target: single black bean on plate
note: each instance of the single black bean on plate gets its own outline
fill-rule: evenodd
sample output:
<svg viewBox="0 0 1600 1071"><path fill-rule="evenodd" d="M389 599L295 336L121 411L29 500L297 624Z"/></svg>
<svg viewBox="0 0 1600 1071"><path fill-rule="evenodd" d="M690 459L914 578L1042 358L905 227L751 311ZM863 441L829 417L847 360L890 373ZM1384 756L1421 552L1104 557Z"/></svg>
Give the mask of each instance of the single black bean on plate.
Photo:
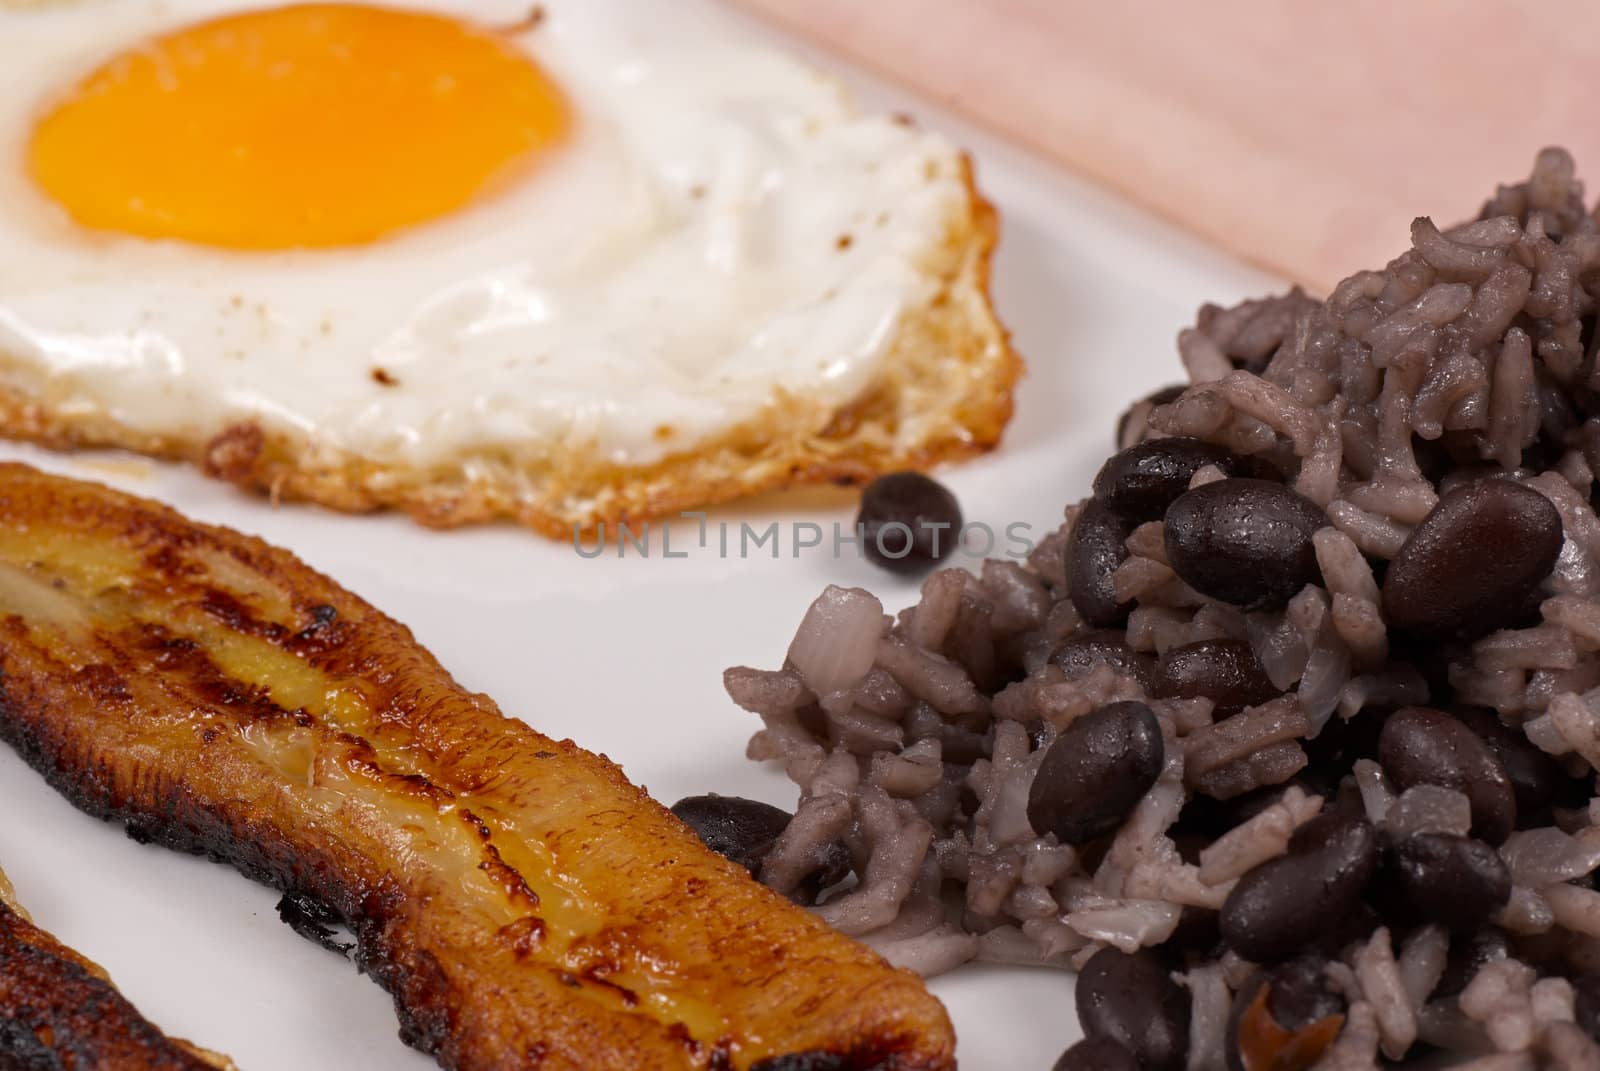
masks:
<svg viewBox="0 0 1600 1071"><path fill-rule="evenodd" d="M1483 925L1508 902L1513 884L1509 870L1496 850L1480 840L1448 833L1416 833L1393 842L1385 855L1385 886L1392 908L1402 919L1416 923L1439 923L1454 931L1471 931Z"/></svg>
<svg viewBox="0 0 1600 1071"><path fill-rule="evenodd" d="M1306 585L1321 579L1311 536L1328 522L1322 509L1280 483L1261 479L1229 478L1186 491L1174 501L1165 516L1165 545L1169 562L1178 576L1198 592L1249 610L1279 608Z"/></svg>
<svg viewBox="0 0 1600 1071"><path fill-rule="evenodd" d="M672 813L691 828L710 849L756 874L765 858L793 817L788 812L763 802L737 797L708 794L683 798L671 807Z"/></svg>
<svg viewBox="0 0 1600 1071"><path fill-rule="evenodd" d="M1440 710L1423 707L1404 707L1389 716L1378 737L1378 761L1398 792L1423 783L1456 790L1467 796L1471 806L1473 835L1498 846L1516 827L1517 801L1507 772L1488 745L1464 723Z"/></svg>
<svg viewBox="0 0 1600 1071"><path fill-rule="evenodd" d="M1295 832L1286 854L1261 864L1242 876L1221 907L1220 928L1224 942L1245 959L1261 963L1275 963L1296 954L1333 930L1356 909L1380 862L1377 832L1363 819L1332 811L1315 818Z"/></svg>
<svg viewBox="0 0 1600 1071"><path fill-rule="evenodd" d="M878 477L863 492L858 517L864 554L875 563L894 572L907 574L921 572L956 551L963 522L959 503L946 487L919 472L900 472Z"/></svg>
<svg viewBox="0 0 1600 1071"><path fill-rule="evenodd" d="M1117 601L1111 576L1128 556L1125 542L1136 525L1097 500L1091 499L1078 515L1065 548L1065 565L1069 580L1069 596L1078 613L1092 626L1100 628L1118 627L1126 623L1132 604Z"/></svg>
<svg viewBox="0 0 1600 1071"><path fill-rule="evenodd" d="M1165 756L1161 728L1152 710L1142 702L1124 701L1105 705L1075 719L1057 736L1044 755L1029 792L1026 816L1038 835L1053 833L1063 844L1082 845L1116 829L1160 776Z"/></svg>
<svg viewBox="0 0 1600 1071"><path fill-rule="evenodd" d="M1172 502L1187 490L1190 481L1198 470L1208 465L1215 466L1228 476L1271 476L1271 469L1256 459L1238 456L1225 448L1195 438L1171 437L1146 441L1119 452L1103 465L1093 483L1094 496L1122 515L1141 522L1161 519Z"/></svg>
<svg viewBox="0 0 1600 1071"><path fill-rule="evenodd" d="M1477 480L1447 492L1416 527L1388 566L1381 588L1385 617L1392 628L1441 637L1475 638L1523 618L1555 564L1563 543L1562 519L1554 505L1540 493L1503 477Z"/></svg>
<svg viewBox="0 0 1600 1071"><path fill-rule="evenodd" d="M1246 707L1260 705L1282 694L1272 682L1247 642L1229 639L1205 640L1170 648L1158 664L1150 693L1157 698L1204 698L1213 701L1215 714L1220 717L1236 713Z"/></svg>
<svg viewBox="0 0 1600 1071"><path fill-rule="evenodd" d="M738 864L757 877L766 857L792 819L788 812L763 802L737 797L709 794L684 798L671 807L673 814L691 828L710 849ZM851 873L852 863L848 848L840 839L823 849L817 866L792 896L805 904L815 903L821 893L844 880Z"/></svg>
<svg viewBox="0 0 1600 1071"><path fill-rule="evenodd" d="M1053 1066L1052 1071L1140 1071L1139 1063L1130 1050L1110 1037L1084 1038L1070 1047L1061 1055Z"/></svg>
<svg viewBox="0 0 1600 1071"><path fill-rule="evenodd" d="M1141 1071L1179 1071L1186 1065L1191 1007L1189 993L1172 980L1168 966L1157 954L1144 950L1129 955L1108 947L1095 954L1081 969L1076 984L1076 1006L1082 1027L1089 1039L1108 1038L1132 1052Z"/></svg>
<svg viewBox="0 0 1600 1071"><path fill-rule="evenodd" d="M1097 665L1104 664L1131 677L1148 689L1151 684L1154 662L1150 656L1134 651L1125 641L1123 632L1102 628L1070 637L1057 646L1049 657L1049 662L1061 668L1069 679L1077 678L1089 672Z"/></svg>

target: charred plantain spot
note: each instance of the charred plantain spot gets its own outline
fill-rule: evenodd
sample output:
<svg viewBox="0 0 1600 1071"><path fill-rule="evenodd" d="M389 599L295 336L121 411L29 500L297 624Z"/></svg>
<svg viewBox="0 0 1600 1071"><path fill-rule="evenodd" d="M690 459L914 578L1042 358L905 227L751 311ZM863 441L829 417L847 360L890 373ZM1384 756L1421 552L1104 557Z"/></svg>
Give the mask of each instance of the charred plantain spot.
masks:
<svg viewBox="0 0 1600 1071"><path fill-rule="evenodd" d="M188 656L198 650L198 645L192 640L181 637L174 637L158 626L144 626L144 637L143 648L153 651L156 665L163 669L179 664Z"/></svg>
<svg viewBox="0 0 1600 1071"><path fill-rule="evenodd" d="M132 698L126 680L111 666L100 662L83 666L74 676L77 686L99 703L108 704L126 702Z"/></svg>
<svg viewBox="0 0 1600 1071"><path fill-rule="evenodd" d="M335 928L344 924L337 912L322 900L309 894L290 892L284 894L275 907L280 919L297 934L328 950L347 958L354 947L354 943L339 940Z"/></svg>
<svg viewBox="0 0 1600 1071"><path fill-rule="evenodd" d="M777 1056L752 1065L751 1071L855 1071L859 1067L866 1066L853 1063L850 1058L837 1053L821 1052L811 1052Z"/></svg>
<svg viewBox="0 0 1600 1071"><path fill-rule="evenodd" d="M517 958L524 958L536 952L545 939L546 927L542 919L532 916L525 916L503 926L497 933L497 938L506 944Z"/></svg>
<svg viewBox="0 0 1600 1071"><path fill-rule="evenodd" d="M289 631L280 624L259 619L244 602L231 593L212 587L202 588L199 604L202 611L230 630L281 645L289 637Z"/></svg>
<svg viewBox="0 0 1600 1071"><path fill-rule="evenodd" d="M142 559L142 565L153 574L165 577L194 577L202 574L203 570L186 558L170 543L162 543L150 550Z"/></svg>
<svg viewBox="0 0 1600 1071"><path fill-rule="evenodd" d="M367 750L359 756L352 755L346 761L349 768L384 784L386 788L407 796L438 806L448 804L456 798L454 793L434 783L423 775L394 773L384 769L368 744Z"/></svg>
<svg viewBox="0 0 1600 1071"><path fill-rule="evenodd" d="M455 794L420 774L400 774L391 776L393 783L403 787L416 796L437 804L444 804L456 799Z"/></svg>
<svg viewBox="0 0 1600 1071"><path fill-rule="evenodd" d="M684 1048L691 1058L697 1060L705 1051L705 1046L693 1037L692 1033L684 1023L674 1022L667 1029L668 1036Z"/></svg>
<svg viewBox="0 0 1600 1071"><path fill-rule="evenodd" d="M532 909L537 909L540 905L540 897L529 885L521 873L503 860L496 846L487 842L484 847L487 857L478 864L478 868L497 881L510 899L522 901L524 905Z"/></svg>
<svg viewBox="0 0 1600 1071"><path fill-rule="evenodd" d="M315 721L303 710L291 712L278 705L263 686L238 680L224 672L198 643L186 637L175 636L159 625L135 623L129 647L153 652L156 666L171 674L175 681L180 680L195 699L240 721L271 724L286 720L307 728Z"/></svg>
<svg viewBox="0 0 1600 1071"><path fill-rule="evenodd" d="M608 990L618 995L624 1007L632 1009L637 1006L639 1002L638 995L632 990L611 981L605 975L605 970L603 966L592 966L583 972L582 977L592 985Z"/></svg>
<svg viewBox="0 0 1600 1071"><path fill-rule="evenodd" d="M460 812L462 820L473 828L479 838L486 843L490 840L491 830L485 822L469 809L464 809Z"/></svg>
<svg viewBox="0 0 1600 1071"><path fill-rule="evenodd" d="M320 603L309 610L310 623L294 634L286 646L294 652L309 655L323 654L338 648L348 640L350 630L346 623L338 620L338 613L335 607Z"/></svg>

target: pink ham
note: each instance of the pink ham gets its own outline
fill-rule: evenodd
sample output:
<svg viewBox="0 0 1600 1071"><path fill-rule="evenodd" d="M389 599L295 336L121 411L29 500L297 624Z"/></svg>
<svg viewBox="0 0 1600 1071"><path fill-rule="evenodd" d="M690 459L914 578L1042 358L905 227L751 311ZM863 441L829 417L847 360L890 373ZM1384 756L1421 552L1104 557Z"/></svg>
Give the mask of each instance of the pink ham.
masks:
<svg viewBox="0 0 1600 1071"><path fill-rule="evenodd" d="M1491 4L1422 0L1407 3L1217 0L1196 4L1135 0L1091 3L1040 0L743 0L756 9L1048 154L1258 264L1322 290L1354 269L1381 265L1405 240L1413 216L1434 213L1442 224L1474 215L1494 182L1526 174L1538 148L1565 143L1583 169L1600 169L1600 117L1594 113L1600 78L1600 9L1578 0Z"/></svg>

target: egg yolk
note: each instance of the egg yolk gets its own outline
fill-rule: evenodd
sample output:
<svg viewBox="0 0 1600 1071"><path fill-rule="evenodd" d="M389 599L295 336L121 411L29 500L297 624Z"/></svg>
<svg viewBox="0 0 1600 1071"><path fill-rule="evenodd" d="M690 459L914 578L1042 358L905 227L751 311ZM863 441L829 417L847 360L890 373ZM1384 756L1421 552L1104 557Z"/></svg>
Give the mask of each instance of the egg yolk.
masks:
<svg viewBox="0 0 1600 1071"><path fill-rule="evenodd" d="M312 3L245 12L197 24L137 46L113 58L65 94L35 125L27 150L30 173L38 186L84 227L245 250L337 247L365 243L450 213L506 182L563 138L568 116L561 93L529 56L492 30L436 15L343 3Z"/></svg>

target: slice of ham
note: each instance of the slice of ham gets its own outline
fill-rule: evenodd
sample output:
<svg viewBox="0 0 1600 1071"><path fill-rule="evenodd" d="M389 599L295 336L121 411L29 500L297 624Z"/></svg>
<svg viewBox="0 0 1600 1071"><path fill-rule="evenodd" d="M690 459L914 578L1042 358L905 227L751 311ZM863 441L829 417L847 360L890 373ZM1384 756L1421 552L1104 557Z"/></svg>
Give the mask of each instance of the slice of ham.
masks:
<svg viewBox="0 0 1600 1071"><path fill-rule="evenodd" d="M1323 291L1355 269L1380 266L1405 245L1411 218L1429 213L1442 225L1474 215L1496 183L1524 178L1539 147L1560 143L1572 149L1582 173L1599 174L1600 9L1579 0L1492 4L1421 0L1406 3L1215 0L1200 5L1134 0L1095 3L1036 0L742 0L751 7L1055 158L1262 266Z"/></svg>

